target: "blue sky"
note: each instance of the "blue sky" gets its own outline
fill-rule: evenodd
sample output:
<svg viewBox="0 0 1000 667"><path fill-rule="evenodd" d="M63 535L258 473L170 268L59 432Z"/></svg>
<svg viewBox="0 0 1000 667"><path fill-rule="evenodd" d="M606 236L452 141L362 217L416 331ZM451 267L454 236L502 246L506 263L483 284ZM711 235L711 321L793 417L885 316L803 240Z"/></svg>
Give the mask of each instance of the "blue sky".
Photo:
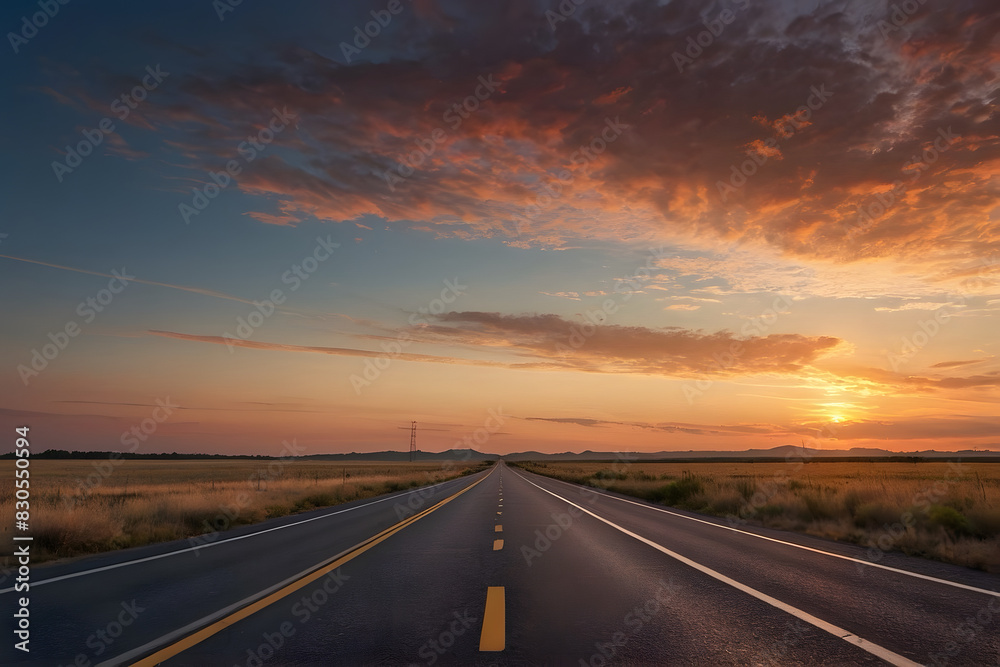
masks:
<svg viewBox="0 0 1000 667"><path fill-rule="evenodd" d="M977 1L928 8L900 21L886 2L657 4L621 2L587 5L553 20L558 4L522 1L495 6L415 0L389 16L379 2L242 4L220 16L211 2L66 4L14 52L9 34L2 80L7 96L0 253L4 422L33 421L54 448L110 449L165 396L185 406L142 445L150 451L278 452L283 438L299 438L315 452L403 448L400 426L418 419L427 450L451 447L501 406L511 416L484 449L738 449L793 444L811 436L820 447L880 446L895 450L994 447L997 428L997 226L996 9ZM240 321L277 288L285 301L238 345L228 344ZM99 295L121 269L136 277L89 323L77 305ZM317 250L318 238L340 246L296 289L281 278ZM197 216L182 214L232 161L241 170ZM38 4L14 1L0 10L0 24L17 33ZM90 134L101 141L71 172L52 167ZM82 330L48 359L31 359L73 322ZM136 90L141 98L122 120L113 101ZM462 293L436 307L450 280ZM95 131L109 117L115 131Z"/></svg>

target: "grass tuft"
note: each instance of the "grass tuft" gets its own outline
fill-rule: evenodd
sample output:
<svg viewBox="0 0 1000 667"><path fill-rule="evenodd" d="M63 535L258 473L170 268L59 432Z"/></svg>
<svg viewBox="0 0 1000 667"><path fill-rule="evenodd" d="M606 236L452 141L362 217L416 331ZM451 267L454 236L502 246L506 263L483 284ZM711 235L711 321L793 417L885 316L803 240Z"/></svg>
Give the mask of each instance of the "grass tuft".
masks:
<svg viewBox="0 0 1000 667"><path fill-rule="evenodd" d="M526 462L514 464L533 472L581 484L587 484L657 503L786 530L793 530L884 550L892 550L1000 573L1000 463L975 462L956 464L945 461L894 462L890 461L728 462L671 463L665 462L615 463L613 471L607 462Z"/></svg>
<svg viewBox="0 0 1000 667"><path fill-rule="evenodd" d="M410 463L267 461L238 460L222 461L158 461L124 460L107 476L95 475L94 460L33 460L32 465L31 527L34 539L33 562L39 563L58 558L90 554L201 535L290 514L427 485L486 469L491 463L452 463L448 469L438 462ZM7 471L0 476L0 508L13 509L15 495L13 461L6 461ZM86 490L79 483L89 477L100 482ZM0 556L0 566L13 565L12 556Z"/></svg>

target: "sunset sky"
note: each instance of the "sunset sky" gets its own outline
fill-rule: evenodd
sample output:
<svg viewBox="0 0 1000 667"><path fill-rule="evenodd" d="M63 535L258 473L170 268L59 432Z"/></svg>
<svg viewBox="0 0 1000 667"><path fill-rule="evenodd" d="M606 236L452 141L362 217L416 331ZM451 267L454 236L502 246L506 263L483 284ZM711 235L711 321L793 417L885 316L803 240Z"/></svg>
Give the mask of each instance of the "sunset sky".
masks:
<svg viewBox="0 0 1000 667"><path fill-rule="evenodd" d="M152 418L135 451L277 454L293 438L307 454L408 448L411 419L424 451L468 446L490 452L593 450L738 450L800 443L822 448L880 447L896 451L1000 448L1000 114L1000 11L995 2L635 2L382 0L332 3L118 2L65 4L47 18L33 1L3 4L5 119L0 207L1 423L32 426L33 448L128 450L121 433Z"/></svg>

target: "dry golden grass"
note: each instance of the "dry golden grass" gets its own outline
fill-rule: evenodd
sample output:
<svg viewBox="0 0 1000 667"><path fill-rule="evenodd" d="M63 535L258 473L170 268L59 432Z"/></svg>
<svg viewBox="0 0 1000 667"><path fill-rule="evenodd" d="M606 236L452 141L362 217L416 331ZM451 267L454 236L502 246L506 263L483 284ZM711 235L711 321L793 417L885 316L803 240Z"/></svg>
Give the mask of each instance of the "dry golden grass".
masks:
<svg viewBox="0 0 1000 667"><path fill-rule="evenodd" d="M875 563L888 551L897 551L995 572L1000 571L1000 463L927 461L904 462L779 461L771 462L702 462L692 463L604 462L554 462L517 464L532 472L618 492L662 504L729 518L731 522L744 522L856 543L868 547L867 557Z"/></svg>
<svg viewBox="0 0 1000 667"><path fill-rule="evenodd" d="M268 460L196 460L166 461L120 460L48 460L34 459L31 463L30 532L35 541L31 559L35 564L56 558L94 553L194 536L288 514L431 484L483 469L484 464L457 462L315 462ZM5 517L14 516L14 463L5 459L0 476L0 506ZM4 525L4 543L10 545L10 525ZM12 562L7 552L0 563L6 568ZM94 466L103 466L104 475Z"/></svg>

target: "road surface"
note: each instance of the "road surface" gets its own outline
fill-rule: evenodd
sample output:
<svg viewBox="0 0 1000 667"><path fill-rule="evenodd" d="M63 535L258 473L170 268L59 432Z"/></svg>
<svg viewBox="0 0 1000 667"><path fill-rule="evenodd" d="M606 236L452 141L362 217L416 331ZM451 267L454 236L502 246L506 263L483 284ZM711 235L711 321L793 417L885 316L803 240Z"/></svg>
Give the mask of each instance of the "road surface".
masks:
<svg viewBox="0 0 1000 667"><path fill-rule="evenodd" d="M212 542L176 542L32 568L30 654L14 650L11 638L0 649L0 664L77 665L117 664L162 665L590 665L630 664L725 665L818 664L841 665L1000 665L1000 588L1000 576L888 553L872 566L862 548L777 531L729 527L725 521L653 505L537 476L501 463L488 471L420 490L287 517L222 533ZM17 595L6 581L0 595L8 620Z"/></svg>

